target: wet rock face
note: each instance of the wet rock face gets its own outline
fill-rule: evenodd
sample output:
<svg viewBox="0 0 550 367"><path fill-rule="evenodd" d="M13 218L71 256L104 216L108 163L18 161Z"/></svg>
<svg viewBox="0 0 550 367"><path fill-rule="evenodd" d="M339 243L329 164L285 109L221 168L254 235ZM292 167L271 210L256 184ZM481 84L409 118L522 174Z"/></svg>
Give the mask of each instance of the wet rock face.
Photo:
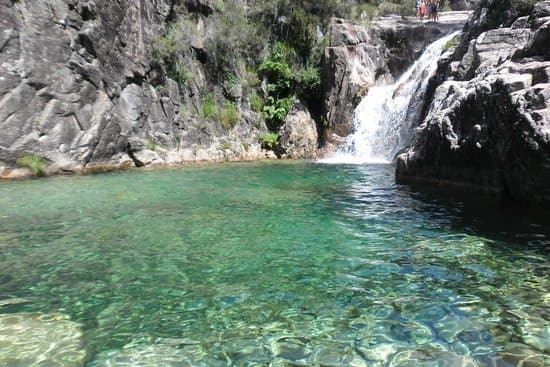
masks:
<svg viewBox="0 0 550 367"><path fill-rule="evenodd" d="M303 105L297 103L289 113L279 131L279 143L280 147L289 158L298 159L307 159L316 157L318 149L318 135L316 125L309 112Z"/></svg>
<svg viewBox="0 0 550 367"><path fill-rule="evenodd" d="M412 62L418 58L429 44L445 35L462 28L469 16L469 12L442 13L440 22L422 22L414 18L404 18L396 16L383 17L366 25L354 24L341 19L333 19L330 31L330 46L326 48L324 57L323 80L325 95L324 117L326 126L324 139L329 149L342 143L351 130L354 110L372 85L389 83L401 75Z"/></svg>
<svg viewBox="0 0 550 367"><path fill-rule="evenodd" d="M351 124L354 110L362 98L379 77L387 72L384 67L385 48L381 39L375 35L373 31L362 26L349 23L341 19L334 19L331 24L330 35L331 39L330 46L325 49L323 75L323 85L325 85L325 115L326 122L325 139L327 143L338 145L351 131Z"/></svg>
<svg viewBox="0 0 550 367"><path fill-rule="evenodd" d="M453 54L447 54L440 61L437 75L432 82L432 92L427 94L429 103L409 150L398 158L397 179L402 182L425 181L447 184L469 189L486 191L526 201L550 202L550 72L550 59L547 46L550 42L550 18L546 16L545 9L550 8L550 1L545 1L536 5L528 23L518 18L511 26L479 32L487 16L487 9L478 11L468 26L470 33L462 36L462 42Z"/></svg>
<svg viewBox="0 0 550 367"><path fill-rule="evenodd" d="M139 165L143 162L130 153L136 151L130 142L138 140L156 145L158 159L143 158L151 162L172 163L188 160L223 160L225 155L218 147L228 132L216 121L200 122L199 89L205 85L204 72L199 61L190 66L194 79L183 88L167 78L160 66L155 62L154 47L165 30L170 12L174 5L172 0L143 1L133 0L112 1L108 0L79 1L71 0L36 1L26 0L0 0L0 172L12 169L18 158L28 153L44 157L49 165L55 168L70 170L107 166ZM251 133L245 138L253 143L265 127L247 119L241 119ZM210 1L188 1L185 5L201 14L210 11Z"/></svg>

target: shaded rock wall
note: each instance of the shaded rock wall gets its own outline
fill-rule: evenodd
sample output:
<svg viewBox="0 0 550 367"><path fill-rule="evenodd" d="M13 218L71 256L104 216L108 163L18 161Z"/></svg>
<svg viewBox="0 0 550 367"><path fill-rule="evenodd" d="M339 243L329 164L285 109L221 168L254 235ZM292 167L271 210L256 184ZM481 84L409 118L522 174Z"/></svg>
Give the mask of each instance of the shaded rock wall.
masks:
<svg viewBox="0 0 550 367"><path fill-rule="evenodd" d="M238 123L227 132L218 121L206 121L200 118L199 90L207 85L200 61L189 66L194 80L182 88L166 76L154 58L154 46L163 33L174 5L172 0L158 0L150 1L128 0L113 1L105 0L86 1L68 0L37 1L27 0L0 0L0 171L8 172L22 155L30 153L44 157L54 170L90 169L94 167L144 165L150 163L178 163L183 161L255 158L261 155L257 136L267 128L260 117L243 107ZM190 7L197 5L199 11L205 11L202 2L189 2ZM137 153L149 150L140 156L149 157L143 161Z"/></svg>
<svg viewBox="0 0 550 367"><path fill-rule="evenodd" d="M488 19L495 19L493 1L485 1L469 23L456 50L447 54L440 60L437 74L431 82L431 90L427 95L427 106L410 148L398 158L396 174L398 182L422 181L506 195L518 200L537 202L550 202L550 56L550 1L539 2L530 15L510 20L511 26L491 29Z"/></svg>

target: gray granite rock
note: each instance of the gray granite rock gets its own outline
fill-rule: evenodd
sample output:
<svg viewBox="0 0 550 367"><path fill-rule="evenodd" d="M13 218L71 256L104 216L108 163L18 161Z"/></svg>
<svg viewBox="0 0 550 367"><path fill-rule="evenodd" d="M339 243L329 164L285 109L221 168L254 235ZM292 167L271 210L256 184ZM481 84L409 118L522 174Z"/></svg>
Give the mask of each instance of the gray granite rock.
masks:
<svg viewBox="0 0 550 367"><path fill-rule="evenodd" d="M317 127L308 110L303 105L298 103L292 109L289 113L279 131L279 144L284 154L291 158L314 158L318 150L318 138Z"/></svg>
<svg viewBox="0 0 550 367"><path fill-rule="evenodd" d="M485 19L492 17L491 1L484 1L487 8L478 10L469 24L460 44L454 54L441 60L437 74L431 81L432 87L426 96L427 106L415 132L415 136L408 151L398 157L396 173L398 182L428 182L470 190L489 192L528 202L550 202L550 79L550 56L546 45L550 44L549 21L537 23L538 17L545 14L550 1L544 1L536 5L531 15L532 23L540 25L526 28L519 21L505 20L513 26L480 31L487 27Z"/></svg>
<svg viewBox="0 0 550 367"><path fill-rule="evenodd" d="M119 166L130 154L133 165L181 162L191 157L212 160L223 160L223 155L216 151L221 139L230 134L247 144L258 143L257 136L266 129L262 117L244 110L240 116L248 116L227 132L216 119L205 120L201 116L201 91L210 88L205 79L203 65L197 60L189 60L188 68L194 80L180 86L168 77L154 59L155 46L165 31L170 13L175 4L173 0L142 1L134 0L109 1L105 0L76 1L72 0L33 1L29 0L0 0L0 164L2 177L9 176L14 170L17 159L26 154L40 155L53 167L64 171L85 170L91 168ZM188 11L197 12L196 27L200 29L204 17L214 11L213 2L201 1L185 1ZM137 140L148 141L160 148L154 160L151 152L140 153L134 144ZM239 104L242 91L232 91ZM142 144L141 150L151 150Z"/></svg>

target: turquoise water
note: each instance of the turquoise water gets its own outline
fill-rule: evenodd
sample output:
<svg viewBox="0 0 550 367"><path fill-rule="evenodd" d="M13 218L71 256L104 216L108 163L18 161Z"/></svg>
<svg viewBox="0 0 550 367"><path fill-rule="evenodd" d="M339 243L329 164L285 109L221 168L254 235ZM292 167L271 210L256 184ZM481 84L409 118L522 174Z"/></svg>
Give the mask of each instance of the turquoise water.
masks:
<svg viewBox="0 0 550 367"><path fill-rule="evenodd" d="M422 194L394 183L392 165L329 166L306 163L251 163L152 171L137 171L0 183L0 366L47 366L459 366L545 366L550 350L550 212L535 213L532 209L510 208L503 204L488 203L434 193Z"/></svg>

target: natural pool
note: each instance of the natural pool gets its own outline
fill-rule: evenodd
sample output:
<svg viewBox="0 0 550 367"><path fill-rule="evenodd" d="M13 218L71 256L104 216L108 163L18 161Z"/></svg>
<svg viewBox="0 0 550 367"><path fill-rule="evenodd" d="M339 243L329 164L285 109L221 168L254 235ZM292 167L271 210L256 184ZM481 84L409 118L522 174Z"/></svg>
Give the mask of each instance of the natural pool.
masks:
<svg viewBox="0 0 550 367"><path fill-rule="evenodd" d="M329 166L306 163L250 163L151 171L137 171L0 183L0 365L5 366L232 366L480 366L549 366L550 338L550 212L535 213L498 204L496 211L479 201L418 192L394 184L392 165Z"/></svg>

